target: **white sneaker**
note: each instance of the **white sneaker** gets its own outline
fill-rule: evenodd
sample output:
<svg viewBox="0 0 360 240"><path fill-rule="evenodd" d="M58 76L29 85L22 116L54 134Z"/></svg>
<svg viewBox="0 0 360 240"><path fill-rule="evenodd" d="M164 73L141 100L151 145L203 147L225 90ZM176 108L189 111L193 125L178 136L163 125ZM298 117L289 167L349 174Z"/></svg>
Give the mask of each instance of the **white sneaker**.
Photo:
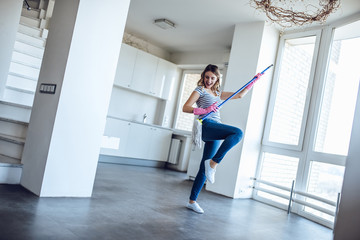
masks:
<svg viewBox="0 0 360 240"><path fill-rule="evenodd" d="M200 205L196 202L192 203L187 203L186 207L191 210L195 211L196 213L203 214L204 212L204 210L199 206Z"/></svg>
<svg viewBox="0 0 360 240"><path fill-rule="evenodd" d="M212 184L215 182L215 175L216 169L212 168L211 169L210 162L211 159L208 160L206 160L204 161L205 167L205 175L208 181Z"/></svg>

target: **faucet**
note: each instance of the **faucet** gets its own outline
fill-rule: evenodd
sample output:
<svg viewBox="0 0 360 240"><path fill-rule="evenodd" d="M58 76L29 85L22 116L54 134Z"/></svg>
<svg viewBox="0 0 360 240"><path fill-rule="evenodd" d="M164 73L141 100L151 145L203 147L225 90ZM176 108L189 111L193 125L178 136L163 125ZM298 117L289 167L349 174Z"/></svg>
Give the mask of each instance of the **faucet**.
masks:
<svg viewBox="0 0 360 240"><path fill-rule="evenodd" d="M143 123L146 123L147 114L145 113L143 116Z"/></svg>

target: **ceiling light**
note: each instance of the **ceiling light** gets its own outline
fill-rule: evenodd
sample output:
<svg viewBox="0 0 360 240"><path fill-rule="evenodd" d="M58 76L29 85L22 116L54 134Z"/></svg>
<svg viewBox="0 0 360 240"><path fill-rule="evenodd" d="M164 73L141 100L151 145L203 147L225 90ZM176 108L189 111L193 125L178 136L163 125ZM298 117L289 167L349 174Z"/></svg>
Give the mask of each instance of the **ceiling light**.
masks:
<svg viewBox="0 0 360 240"><path fill-rule="evenodd" d="M175 28L175 24L169 20L164 18L162 19L156 19L154 22L154 24L158 26L163 29Z"/></svg>

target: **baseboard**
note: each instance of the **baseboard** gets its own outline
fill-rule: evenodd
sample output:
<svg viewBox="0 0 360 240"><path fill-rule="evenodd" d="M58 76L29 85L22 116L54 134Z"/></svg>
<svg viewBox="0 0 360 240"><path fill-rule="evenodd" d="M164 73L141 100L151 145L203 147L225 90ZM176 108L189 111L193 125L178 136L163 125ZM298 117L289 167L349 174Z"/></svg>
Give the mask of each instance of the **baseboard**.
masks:
<svg viewBox="0 0 360 240"><path fill-rule="evenodd" d="M109 163L126 165L143 166L147 167L164 168L166 163L166 162L155 161L149 160L138 159L132 158L128 158L115 156L105 155L100 154L99 156L99 160L98 161L102 163Z"/></svg>

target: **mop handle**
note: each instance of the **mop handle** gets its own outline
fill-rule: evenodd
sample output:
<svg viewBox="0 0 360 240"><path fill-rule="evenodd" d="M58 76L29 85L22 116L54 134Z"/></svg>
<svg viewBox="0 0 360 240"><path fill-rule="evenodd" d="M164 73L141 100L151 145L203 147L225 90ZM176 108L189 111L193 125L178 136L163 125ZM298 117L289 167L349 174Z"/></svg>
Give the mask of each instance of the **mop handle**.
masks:
<svg viewBox="0 0 360 240"><path fill-rule="evenodd" d="M245 88L253 81L257 78L256 76L251 79L251 80L238 90L225 100L220 104L217 107L219 108L229 100L234 97L234 96L240 92ZM266 71L274 65L272 63L271 65L266 68L266 69L261 72L261 74L264 74L265 72ZM200 119L203 120L208 117L212 112L213 114L213 111L208 113L202 118Z"/></svg>

